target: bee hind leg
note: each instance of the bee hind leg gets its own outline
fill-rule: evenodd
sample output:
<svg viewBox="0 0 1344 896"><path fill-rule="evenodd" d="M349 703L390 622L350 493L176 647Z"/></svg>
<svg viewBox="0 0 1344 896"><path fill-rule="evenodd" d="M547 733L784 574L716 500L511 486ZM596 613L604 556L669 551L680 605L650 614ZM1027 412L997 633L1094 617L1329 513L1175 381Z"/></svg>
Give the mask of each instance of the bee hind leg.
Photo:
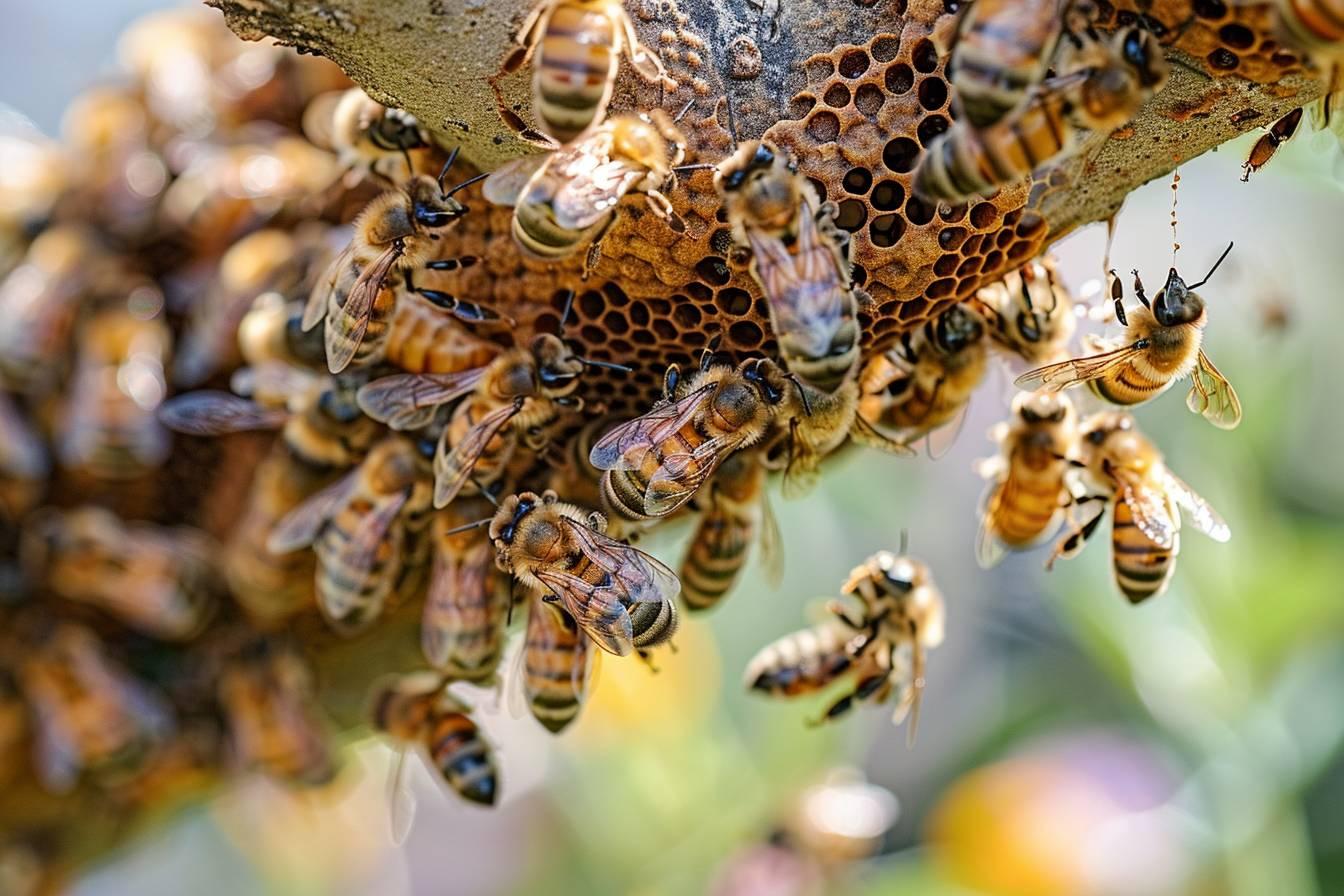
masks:
<svg viewBox="0 0 1344 896"><path fill-rule="evenodd" d="M1046 563L1046 569L1051 570L1058 559L1068 559L1076 555L1096 531L1105 515L1105 503L1108 499L1103 495L1093 495L1077 499L1071 506L1080 506L1087 503L1102 502L1101 508L1087 522L1080 525L1074 520L1069 533L1057 543Z"/></svg>

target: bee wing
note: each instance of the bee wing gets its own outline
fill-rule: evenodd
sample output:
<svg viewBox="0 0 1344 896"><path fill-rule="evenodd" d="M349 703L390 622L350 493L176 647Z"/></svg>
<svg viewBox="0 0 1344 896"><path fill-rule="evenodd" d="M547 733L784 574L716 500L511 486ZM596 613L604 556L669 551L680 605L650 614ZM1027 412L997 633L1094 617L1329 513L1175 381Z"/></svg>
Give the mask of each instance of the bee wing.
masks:
<svg viewBox="0 0 1344 896"><path fill-rule="evenodd" d="M355 470L306 499L278 522L267 538L266 549L273 554L285 554L311 545L325 524L355 488L359 471Z"/></svg>
<svg viewBox="0 0 1344 896"><path fill-rule="evenodd" d="M1231 533L1230 527L1210 505L1191 487L1169 471L1164 470L1164 476L1167 492L1189 516L1192 524L1197 530L1214 540L1223 543L1229 541Z"/></svg>
<svg viewBox="0 0 1344 896"><path fill-rule="evenodd" d="M598 223L611 212L625 194L648 172L644 169L619 160L607 160L578 176L567 179L557 192L552 204L558 224L564 229L584 230Z"/></svg>
<svg viewBox="0 0 1344 896"><path fill-rule="evenodd" d="M628 470L636 467L643 452L664 441L692 419L716 384L708 383L680 398L656 407L648 413L618 426L594 443L589 456L590 463L598 470ZM636 457L627 457L638 449Z"/></svg>
<svg viewBox="0 0 1344 896"><path fill-rule="evenodd" d="M550 154L536 154L507 162L489 175L483 183L483 194L485 199L492 204L508 207L514 206L525 188L536 172L550 158Z"/></svg>
<svg viewBox="0 0 1344 896"><path fill-rule="evenodd" d="M304 332L310 331L326 316L328 297L335 288L341 272L349 262L353 249L348 244L329 264L315 283L309 294L301 321L301 327Z"/></svg>
<svg viewBox="0 0 1344 896"><path fill-rule="evenodd" d="M633 652L633 625L630 615L620 599L621 593L614 583L609 586L596 586L568 573L551 570L537 570L536 577L548 587L585 633L602 649L620 656L626 656Z"/></svg>
<svg viewBox="0 0 1344 896"><path fill-rule="evenodd" d="M970 401L966 401L956 413L955 417L944 424L930 431L925 438L926 451L930 460L939 460L949 452L964 428L967 419Z"/></svg>
<svg viewBox="0 0 1344 896"><path fill-rule="evenodd" d="M1236 428L1242 420L1242 406L1232 386L1213 364L1203 350L1200 350L1192 378L1192 386L1187 396L1187 405L1191 411L1199 413L1216 426L1228 430Z"/></svg>
<svg viewBox="0 0 1344 896"><path fill-rule="evenodd" d="M45 786L56 793L68 792L78 780L81 758L77 742L69 730L50 714L38 711L37 716L37 748L35 752L39 777Z"/></svg>
<svg viewBox="0 0 1344 896"><path fill-rule="evenodd" d="M509 641L505 650L506 656L500 682L500 686L504 696L506 710L512 719L523 719L528 713L528 697L526 691L525 666L527 650L526 633L516 633ZM529 606L528 613L542 612L539 608L544 607L549 612L554 612L554 608L550 607L539 600L532 600Z"/></svg>
<svg viewBox="0 0 1344 896"><path fill-rule="evenodd" d="M459 553L436 546L422 614L421 629L422 654L431 665L439 669L447 662L450 646L443 616L452 614L462 599L485 593L493 584L488 580L493 564L493 551L488 541L481 538Z"/></svg>
<svg viewBox="0 0 1344 896"><path fill-rule="evenodd" d="M481 367L452 374L397 374L378 378L360 387L356 396L359 407L368 416L396 430L415 430L428 425L440 406L451 402L475 389L484 377L487 368Z"/></svg>
<svg viewBox="0 0 1344 896"><path fill-rule="evenodd" d="M283 426L289 415L284 409L265 408L252 401L227 392L212 390L198 390L173 397L164 402L157 410L158 421L172 431L193 436L215 436L244 431L275 429Z"/></svg>
<svg viewBox="0 0 1344 896"><path fill-rule="evenodd" d="M650 478L644 497L644 510L654 516L665 516L681 506L710 478L724 458L738 448L742 441L741 437L723 435L703 442L691 452L670 453L665 455L661 464Z"/></svg>
<svg viewBox="0 0 1344 896"><path fill-rule="evenodd" d="M813 357L824 357L829 351L844 314L844 305L848 290L847 276L838 269L835 252L823 243L813 214L799 215L798 233L794 253L790 253L778 238L748 228L747 235L757 262L772 319L777 332L788 332L801 341L804 352Z"/></svg>
<svg viewBox="0 0 1344 896"><path fill-rule="evenodd" d="M1028 391L1044 390L1053 392L1102 377L1143 354L1146 350L1131 344L1098 354L1051 364L1026 372L1014 381L1018 388Z"/></svg>
<svg viewBox="0 0 1344 896"><path fill-rule="evenodd" d="M445 452L447 429L441 439L433 463L435 477L434 506L438 509L448 505L457 495L469 479L476 463L490 442L521 409L521 402L515 402L497 409L481 418L450 451Z"/></svg>
<svg viewBox="0 0 1344 896"><path fill-rule="evenodd" d="M1179 523L1173 516L1173 509L1165 493L1152 486L1139 475L1126 470L1117 470L1112 473L1119 484L1119 495L1132 511L1136 525L1157 547L1170 550L1174 546Z"/></svg>
<svg viewBox="0 0 1344 896"><path fill-rule="evenodd" d="M12 404L6 393L0 392L0 471L21 478L39 479L45 477L50 467L50 461L45 444Z"/></svg>
<svg viewBox="0 0 1344 896"><path fill-rule="evenodd" d="M384 545L390 545L394 554L400 551L404 540L403 528L393 526L409 496L409 489L403 491L380 497L369 511L361 517L350 536L342 545L339 555L339 565L344 572L353 577L353 581L342 581L343 587L320 594L326 614L333 620L343 620L353 612L352 600L363 590L365 584L373 574L379 552Z"/></svg>
<svg viewBox="0 0 1344 896"><path fill-rule="evenodd" d="M769 498L762 485L759 506L761 532L759 541L760 553L759 559L766 582L772 587L777 588L782 584L784 573L784 562L783 539L780 527L771 505Z"/></svg>
<svg viewBox="0 0 1344 896"><path fill-rule="evenodd" d="M1004 480L1000 477L991 479L981 499L979 516L980 520L976 543L976 556L978 565L984 569L990 569L999 563L1006 553L1004 547L994 533L994 521L998 514L1002 499Z"/></svg>
<svg viewBox="0 0 1344 896"><path fill-rule="evenodd" d="M401 845L408 835L417 811L417 802L413 791L407 784L405 778L407 756L410 751L409 745L399 744L396 750L396 757L389 773L387 787L387 801L389 809L389 819L390 835L395 845Z"/></svg>
<svg viewBox="0 0 1344 896"><path fill-rule="evenodd" d="M230 388L237 394L251 397L261 403L278 405L293 400L294 396L305 395L318 388L327 378L304 368L280 361L264 361L258 364L237 369L230 378ZM274 401L265 401L270 396Z"/></svg>
<svg viewBox="0 0 1344 896"><path fill-rule="evenodd" d="M850 431L850 438L862 445L880 450L890 454L904 456L915 456L916 452L907 444L888 436L875 427L871 422L861 416L856 415Z"/></svg>
<svg viewBox="0 0 1344 896"><path fill-rule="evenodd" d="M396 242L382 251L372 263L365 267L352 286L343 306L329 309L325 332L326 355L330 372L336 374L344 370L353 358L361 343L367 329L373 305L393 267L404 251L400 243Z"/></svg>
<svg viewBox="0 0 1344 896"><path fill-rule="evenodd" d="M617 541L568 517L562 517L562 523L587 558L611 575L627 599L632 603L671 601L682 591L679 580L672 570L651 556L623 542Z"/></svg>

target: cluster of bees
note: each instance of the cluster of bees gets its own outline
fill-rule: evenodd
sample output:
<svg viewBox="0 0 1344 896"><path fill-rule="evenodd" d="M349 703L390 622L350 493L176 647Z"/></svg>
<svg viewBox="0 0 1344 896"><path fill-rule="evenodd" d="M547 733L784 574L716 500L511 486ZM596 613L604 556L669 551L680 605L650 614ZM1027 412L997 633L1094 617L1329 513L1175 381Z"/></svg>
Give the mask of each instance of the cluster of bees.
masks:
<svg viewBox="0 0 1344 896"><path fill-rule="evenodd" d="M234 44L192 16L149 20L125 40L132 86L94 91L72 110L65 151L29 140L30 173L1 224L0 451L7 558L0 680L0 777L31 754L44 787L63 792L83 779L115 783L139 772L173 729L175 696L157 693L132 671L144 658L100 636L118 624L155 644L184 644L213 631L210 683L237 763L310 785L335 773L303 652L279 633L315 606L336 633L356 637L395 608L421 601L422 672L380 684L369 721L396 742L423 749L454 792L489 805L501 792L495 758L454 681L515 689L542 726L559 733L579 715L598 653L649 658L677 632L679 594L692 612L714 608L738 580L755 541L777 573L779 535L765 500L767 475L777 471L790 498L815 487L822 460L850 441L901 456L951 435L996 354L1028 367L990 462L977 553L985 565L1063 533L1050 559L1076 554L1111 509L1113 565L1118 586L1134 602L1161 592L1173 574L1183 509L1199 532L1224 541L1229 529L1196 493L1174 476L1126 412L1077 408L1064 390L1083 383L1106 405L1137 406L1190 376L1189 408L1225 429L1242 418L1235 392L1202 350L1206 304L1190 285L1173 269L1151 301L1135 272L1137 307L1126 309L1118 277L1110 293L1124 335L1071 352L1076 306L1044 259L942 312L880 357L862 357L859 312L870 300L852 279L848 237L788 154L767 141L738 141L727 158L688 165L679 114L606 112L622 57L648 82L674 85L615 0L545 0L526 21L500 75L532 65L534 127L501 103L501 116L545 151L453 184L454 159L412 115L382 106L314 61ZM779 357L730 358L711 339L694 370L667 368L661 400L635 419L612 419L579 394L588 371L620 366L583 357L558 328L519 344L508 311L434 288L435 274L480 263L443 250L470 208L457 196L479 179L487 202L512 208L512 239L534 259L596 258L604 234L634 194L674 233L683 226L666 195L678 173L708 168L733 237L765 297ZM964 13L950 65L961 117L922 160L917 188L949 202L989 192L1129 120L1168 77L1161 49L1141 25L1100 36L1091 3L977 1ZM903 549L876 554L850 574L827 622L767 646L747 670L750 689L785 697L848 682L826 720L861 702L895 702L897 720L918 710L926 650L942 641L944 606L929 569ZM170 460L171 433L214 438L252 430L281 433L253 471L237 522L218 533L125 520L106 508ZM659 521L693 511L697 525L678 573L630 543ZM513 613L526 617L514 664L500 673ZM68 150L85 161L78 167L55 162ZM48 495L53 467L68 486Z"/></svg>

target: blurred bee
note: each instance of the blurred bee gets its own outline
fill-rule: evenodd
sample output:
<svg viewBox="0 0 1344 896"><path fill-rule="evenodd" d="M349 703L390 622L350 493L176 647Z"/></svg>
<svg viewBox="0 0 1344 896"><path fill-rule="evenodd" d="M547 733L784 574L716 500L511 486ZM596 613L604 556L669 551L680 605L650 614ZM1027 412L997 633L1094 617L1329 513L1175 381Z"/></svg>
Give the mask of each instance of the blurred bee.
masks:
<svg viewBox="0 0 1344 896"><path fill-rule="evenodd" d="M484 502L474 501L465 507L460 503L433 516L430 536L433 546L432 568L421 621L421 649L429 664L449 679L482 682L493 676L502 654L507 616L511 609L512 597L507 582L494 566L494 552L489 540L477 531L450 531L461 524L476 518Z"/></svg>
<svg viewBox="0 0 1344 896"><path fill-rule="evenodd" d="M615 220L619 201L630 192L644 193L649 209L679 233L685 227L662 191L671 181L674 167L680 164L685 154L685 138L663 111L615 116L579 140L547 154L528 156L505 164L486 178L483 196L494 204L514 207L511 230L518 247L534 257L553 261L566 258L588 245L585 271L594 265L604 235Z"/></svg>
<svg viewBox="0 0 1344 896"><path fill-rule="evenodd" d="M116 479L131 478L160 465L167 457L171 446L168 435L155 415L166 394L165 368L171 348L171 331L160 317L140 317L125 305L94 313L78 329L75 367L63 408L56 425L57 456L64 467L83 470L99 478ZM162 301L154 286L136 286L157 301Z"/></svg>
<svg viewBox="0 0 1344 896"><path fill-rule="evenodd" d="M727 458L720 466L706 490L705 506L692 536L679 572L683 597L689 610L698 611L711 609L733 588L744 567L749 547L759 536L761 557L768 583L777 588L783 576L781 536L766 493L766 470L758 451L741 451Z"/></svg>
<svg viewBox="0 0 1344 896"><path fill-rule="evenodd" d="M735 367L706 349L697 373L683 382L675 365L667 370L663 400L648 413L618 426L595 442L588 458L594 468L606 471L601 483L604 505L628 520L641 521L667 516L685 504L728 456L759 441L767 432L775 414L784 406L789 388L802 388L772 360L760 358L750 359Z"/></svg>
<svg viewBox="0 0 1344 896"><path fill-rule="evenodd" d="M432 145L429 137L416 118L403 110L388 107L372 99L362 90L356 87L340 93L331 103L311 103L304 116L304 133L317 144L329 146L348 170L359 171L392 186L415 173L409 152L428 148ZM399 167L389 173L383 166L390 162ZM313 120L321 114L327 121Z"/></svg>
<svg viewBox="0 0 1344 896"><path fill-rule="evenodd" d="M1011 272L1001 280L979 290L974 303L991 325L989 335L995 342L1031 363L1040 364L1054 359L1064 352L1076 326L1073 301L1067 290L1058 282L1053 261L1047 257L1027 263L1020 270Z"/></svg>
<svg viewBox="0 0 1344 896"><path fill-rule="evenodd" d="M72 163L57 142L45 138L34 128L13 125L11 121L0 122L0 278L5 277L21 260L34 238L53 229L49 226L53 211L70 184ZM8 118L7 109L0 107L0 118Z"/></svg>
<svg viewBox="0 0 1344 896"><path fill-rule="evenodd" d="M1294 136L1302 117L1304 109L1300 107L1291 111L1273 124L1269 130L1257 140L1243 165L1242 182L1247 182L1251 174L1258 171L1267 164L1281 146ZM1343 26L1340 34L1344 34Z"/></svg>
<svg viewBox="0 0 1344 896"><path fill-rule="evenodd" d="M675 599L681 587L674 573L651 556L606 536L606 517L560 501L555 493L548 491L539 496L529 491L507 497L489 523L489 535L496 548L496 564L529 593L542 595L542 601L560 603L587 636L605 651L622 656L666 643L675 633L677 622Z"/></svg>
<svg viewBox="0 0 1344 896"><path fill-rule="evenodd" d="M516 684L510 684L509 695L519 694L524 698L533 717L546 729L557 734L575 720L588 696L596 662L600 655L594 651L592 642L566 610L540 596L529 599L526 630L517 657Z"/></svg>
<svg viewBox="0 0 1344 896"><path fill-rule="evenodd" d="M399 189L389 191L374 199L356 218L351 245L332 262L311 292L301 325L306 332L324 320L328 365L332 373L339 373L352 363L365 366L381 358L397 302L396 289L388 280L398 270L406 278L408 291L426 293L415 288L410 272L423 266L432 269L439 263L430 260L438 240L469 210L451 196L474 181L469 180L448 191L442 183L456 155L452 154L437 180L418 174ZM465 320L481 320L491 316L481 307L447 297L446 310Z"/></svg>
<svg viewBox="0 0 1344 896"><path fill-rule="evenodd" d="M862 374L859 414L873 426L881 425L897 430L899 439L909 444L955 422L950 432L954 438L964 417L971 394L985 376L989 358L985 322L968 304L952 306L924 324L917 337L904 333L900 348L870 361ZM931 439L929 447L931 454L937 454Z"/></svg>
<svg viewBox="0 0 1344 896"><path fill-rule="evenodd" d="M224 586L213 562L215 545L203 532L185 527L171 528L125 522L107 509L89 506L66 510L46 509L25 523L22 556L30 580L41 583L60 598L98 607L140 632L162 640L186 641L201 632L214 611Z"/></svg>
<svg viewBox="0 0 1344 896"><path fill-rule="evenodd" d="M14 404L7 393L0 391L0 537L9 535L8 529L24 517L42 498L46 488L51 464L46 444L38 432L34 430L26 415Z"/></svg>
<svg viewBox="0 0 1344 896"><path fill-rule="evenodd" d="M418 673L394 679L375 688L371 715L374 728L399 742L403 751L421 751L445 783L462 798L479 805L492 806L498 798L499 776L493 749L470 716L468 708L449 693L442 678L433 673ZM399 840L409 826L414 809L409 793L402 793L399 786L402 767L400 759L394 771L393 813L394 837ZM408 817L398 818L404 810Z"/></svg>
<svg viewBox="0 0 1344 896"><path fill-rule="evenodd" d="M1337 58L1344 50L1344 15L1333 0L1275 0L1278 29L1287 44L1310 54Z"/></svg>
<svg viewBox="0 0 1344 896"><path fill-rule="evenodd" d="M149 690L108 657L101 642L90 630L65 622L33 637L17 668L19 686L30 707L34 731L34 762L41 784L52 793L68 793L86 773L104 784L115 785L134 775L170 734L173 724L168 707L160 697Z"/></svg>
<svg viewBox="0 0 1344 896"><path fill-rule="evenodd" d="M819 722L832 720L851 709L856 700L883 703L895 696L894 724L911 717L909 736L913 741L924 682L924 652L940 644L944 636L944 603L926 565L904 554L899 556L882 550L854 569L841 589L848 602L833 601L829 608L837 617L818 626L788 635L762 649L748 665L745 678L748 688L775 696L792 696L821 690L842 677L852 680L855 686L830 705Z"/></svg>
<svg viewBox="0 0 1344 896"><path fill-rule="evenodd" d="M500 117L513 128L533 140L535 134L507 105L498 82L535 58L532 80L533 109L543 132L558 144L571 144L603 121L623 54L643 80L662 82L667 89L675 90L678 84L666 76L660 58L640 43L631 20L618 0L541 0L525 20L515 39L520 46L513 51L490 81L495 93Z"/></svg>
<svg viewBox="0 0 1344 896"><path fill-rule="evenodd" d="M999 445L999 454L979 464L978 473L990 483L981 504L981 519L977 542L977 558L981 566L989 569L1000 561L1005 550L1027 550L1052 536L1062 523L1071 496L1066 478L1076 437L1077 420L1071 402L1061 394L1019 392L1013 399L1011 421L997 426L991 435Z"/></svg>
<svg viewBox="0 0 1344 896"><path fill-rule="evenodd" d="M1056 391L1085 382L1097 396L1116 405L1131 406L1146 402L1167 390L1175 381L1192 374L1192 387L1187 397L1187 406L1221 428L1233 429L1241 422L1242 408L1234 390L1202 350L1203 330L1208 320L1204 300L1193 291L1207 282L1231 250L1231 243L1204 278L1189 287L1172 267L1165 285L1149 303L1136 270L1134 288L1143 307L1130 311L1131 322L1117 294L1115 314L1127 331L1119 343L1098 343L1101 353L1052 364L1025 373L1015 381L1021 389Z"/></svg>
<svg viewBox="0 0 1344 896"><path fill-rule="evenodd" d="M312 546L317 558L316 592L319 606L327 620L341 633L354 633L373 623L403 574L417 535L427 526L431 495L426 460L413 440L394 434L377 443L354 471L310 497L283 518L267 537L266 547L272 553L281 554Z"/></svg>
<svg viewBox="0 0 1344 896"><path fill-rule="evenodd" d="M334 757L316 705L310 673L301 656L294 650L264 638L254 638L222 663L216 692L228 726L233 760L240 769L257 770L284 782L306 786L320 786L331 781L337 771Z"/></svg>
<svg viewBox="0 0 1344 896"><path fill-rule="evenodd" d="M947 66L949 77L965 120L974 128L983 128L998 121L1020 106L1045 77L1063 26L1060 0L980 0L966 11L959 22L952 57Z"/></svg>
<svg viewBox="0 0 1344 896"><path fill-rule="evenodd" d="M934 200L955 203L987 194L1077 150L1081 143L1079 128L1105 135L1131 120L1143 103L1164 86L1170 71L1160 44L1151 33L1134 26L1117 31L1110 46L1091 36L1069 33L1063 42L1058 76L1042 82L1015 112L980 130L965 122L956 124L931 145L916 174L915 189L919 194Z"/></svg>
<svg viewBox="0 0 1344 896"><path fill-rule="evenodd" d="M1227 542L1231 529L1195 491L1167 470L1156 447L1138 431L1128 413L1106 410L1084 420L1078 444L1086 487L1091 493L1076 498L1077 507L1098 502L1101 509L1085 523L1074 522L1068 534L1058 544L1046 568L1060 558L1070 558L1082 549L1112 505L1112 563L1117 586L1133 604L1162 593L1172 577L1179 548L1180 509L1185 508L1195 528L1216 541Z"/></svg>

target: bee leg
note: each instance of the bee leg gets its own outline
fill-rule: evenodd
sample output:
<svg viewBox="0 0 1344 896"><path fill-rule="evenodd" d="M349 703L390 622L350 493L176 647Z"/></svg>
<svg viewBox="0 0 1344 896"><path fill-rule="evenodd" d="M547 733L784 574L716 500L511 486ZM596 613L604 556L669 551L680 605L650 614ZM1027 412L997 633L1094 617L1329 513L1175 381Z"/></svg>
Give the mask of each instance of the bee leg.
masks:
<svg viewBox="0 0 1344 896"><path fill-rule="evenodd" d="M1133 268L1132 273L1134 276L1134 289L1137 297L1144 307L1151 309L1151 305L1149 300L1146 295L1138 270Z"/></svg>
<svg viewBox="0 0 1344 896"><path fill-rule="evenodd" d="M1107 497L1103 495L1084 496L1072 503L1077 507L1087 503L1102 502L1102 506L1096 514L1083 525L1073 524L1070 533L1058 542L1046 564L1046 570L1052 570L1057 559L1068 559L1076 555L1095 532L1105 515Z"/></svg>
<svg viewBox="0 0 1344 896"><path fill-rule="evenodd" d="M670 228L676 233L684 233L686 229L685 222L674 210L670 201L659 190L650 190L645 196L649 208L657 216L666 220Z"/></svg>
<svg viewBox="0 0 1344 896"><path fill-rule="evenodd" d="M1109 274L1113 277L1111 292L1117 320L1123 326L1129 326L1123 304L1123 285L1112 269ZM1136 281L1136 288L1145 306L1148 304L1146 298L1142 298L1142 287L1137 278L1137 271L1135 271Z"/></svg>
<svg viewBox="0 0 1344 896"><path fill-rule="evenodd" d="M857 620L850 615L849 609L837 600L832 600L827 603L827 610L833 614L850 627L856 630L861 630L865 627L862 620Z"/></svg>
<svg viewBox="0 0 1344 896"><path fill-rule="evenodd" d="M643 649L637 650L637 655L642 662L648 667L651 673L658 674L660 671L659 667L654 664L651 651Z"/></svg>

